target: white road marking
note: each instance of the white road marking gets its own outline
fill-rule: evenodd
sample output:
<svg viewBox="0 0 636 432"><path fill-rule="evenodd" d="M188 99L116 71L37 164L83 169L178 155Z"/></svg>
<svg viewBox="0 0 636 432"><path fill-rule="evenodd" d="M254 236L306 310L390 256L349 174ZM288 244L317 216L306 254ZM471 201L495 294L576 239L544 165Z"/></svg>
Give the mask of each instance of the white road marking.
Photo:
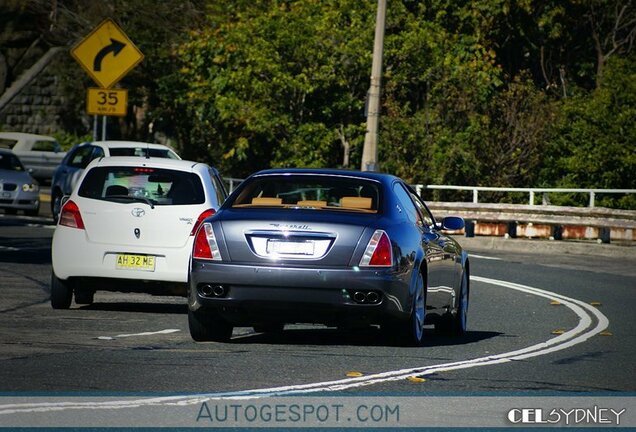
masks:
<svg viewBox="0 0 636 432"><path fill-rule="evenodd" d="M501 258L479 255L471 253L470 256L470 258L474 258L488 260L502 260Z"/></svg>
<svg viewBox="0 0 636 432"><path fill-rule="evenodd" d="M50 229L54 230L56 227L56 225L52 225L48 224L44 225L45 224L36 224L28 223L30 224L26 224L26 226L31 227L42 228L46 229Z"/></svg>
<svg viewBox="0 0 636 432"><path fill-rule="evenodd" d="M14 247L6 246L0 246L0 250L17 251L21 250L19 249Z"/></svg>
<svg viewBox="0 0 636 432"><path fill-rule="evenodd" d="M181 331L178 329L167 329L154 332L146 332L131 334L122 334L114 336L100 336L95 339L101 340L112 340L122 338L141 336L155 335L160 334L168 334L177 332Z"/></svg>
<svg viewBox="0 0 636 432"><path fill-rule="evenodd" d="M193 405L213 400L232 399L248 399L341 390L366 386L379 383L405 379L411 376L423 376L435 373L503 363L535 357L566 349L584 342L606 329L609 325L609 320L596 308L584 302L552 292L524 285L472 275L471 280L511 289L517 291L559 301L566 307L573 311L580 319L576 327L554 338L528 347L494 355L461 361L391 371L364 376L317 383L230 392L225 392L196 395L176 395L172 396L109 401L20 403L0 405L0 415L26 413L84 409L110 409L131 408L158 405Z"/></svg>

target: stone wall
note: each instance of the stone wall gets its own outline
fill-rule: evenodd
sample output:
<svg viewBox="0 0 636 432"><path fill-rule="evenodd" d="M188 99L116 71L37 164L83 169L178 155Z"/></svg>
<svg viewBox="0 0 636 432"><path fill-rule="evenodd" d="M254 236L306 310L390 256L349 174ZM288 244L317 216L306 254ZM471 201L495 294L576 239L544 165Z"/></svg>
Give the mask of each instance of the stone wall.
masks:
<svg viewBox="0 0 636 432"><path fill-rule="evenodd" d="M7 131L13 131L34 133L48 135L62 130L62 112L64 108L64 99L59 78L55 74L55 62L60 58L62 53L58 53L47 66L32 77L28 77L28 83L23 87L6 103L0 107L0 130ZM11 88L4 90L8 92Z"/></svg>

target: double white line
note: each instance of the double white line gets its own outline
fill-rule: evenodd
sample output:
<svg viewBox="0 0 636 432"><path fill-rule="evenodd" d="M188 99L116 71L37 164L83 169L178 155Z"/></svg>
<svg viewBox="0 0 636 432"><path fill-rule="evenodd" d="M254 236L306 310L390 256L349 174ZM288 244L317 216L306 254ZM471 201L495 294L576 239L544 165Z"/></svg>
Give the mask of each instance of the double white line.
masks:
<svg viewBox="0 0 636 432"><path fill-rule="evenodd" d="M563 350L584 342L607 328L610 322L598 309L581 301L552 292L528 286L484 277L472 276L472 281L498 286L557 301L574 312L580 319L576 327L544 342L509 352L461 361L391 371L364 376L316 383L239 391L196 395L182 395L148 398L125 398L118 400L79 402L73 402L73 397L66 401L33 403L0 404L0 415L54 411L90 409L116 409L163 405L192 405L212 400L233 399L251 399L275 396L282 396L352 389L387 382L401 380L414 376L424 376L436 373L498 364L531 358Z"/></svg>
<svg viewBox="0 0 636 432"><path fill-rule="evenodd" d="M547 341L514 351L472 359L442 364L411 368L328 382L245 391L225 394L216 394L202 395L203 399L243 398L286 395L325 391L336 391L366 386L391 381L401 380L414 376L424 376L440 372L444 372L481 366L485 366L527 359L566 349L583 342L603 331L608 327L609 321L598 309L581 301L548 291L523 285L472 275L471 280L507 288L553 300L557 300L576 314L580 320L576 327L562 334ZM195 402L201 402L201 398Z"/></svg>

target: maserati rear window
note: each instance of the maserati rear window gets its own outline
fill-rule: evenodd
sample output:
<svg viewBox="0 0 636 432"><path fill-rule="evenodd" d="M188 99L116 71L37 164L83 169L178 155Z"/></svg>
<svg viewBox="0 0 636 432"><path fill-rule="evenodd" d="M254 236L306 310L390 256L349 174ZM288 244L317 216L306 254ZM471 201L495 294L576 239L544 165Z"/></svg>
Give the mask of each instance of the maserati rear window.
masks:
<svg viewBox="0 0 636 432"><path fill-rule="evenodd" d="M200 204L205 202L204 190L199 177L195 174L181 171L141 167L116 167L100 167L94 168L88 172L77 193L83 197L101 200L125 203L138 201L147 203L151 205L181 205Z"/></svg>
<svg viewBox="0 0 636 432"><path fill-rule="evenodd" d="M233 208L244 207L276 207L285 208L347 211L376 213L379 209L380 197L380 191L379 184L371 180L360 178L343 176L299 175L268 175L256 178L244 186L232 204Z"/></svg>

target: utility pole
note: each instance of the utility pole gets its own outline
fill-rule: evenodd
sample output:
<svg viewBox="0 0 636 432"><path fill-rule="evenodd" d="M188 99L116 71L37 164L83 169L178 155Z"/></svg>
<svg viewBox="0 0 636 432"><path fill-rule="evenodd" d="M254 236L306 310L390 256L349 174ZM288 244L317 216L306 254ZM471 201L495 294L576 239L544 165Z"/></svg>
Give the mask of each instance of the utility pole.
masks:
<svg viewBox="0 0 636 432"><path fill-rule="evenodd" d="M376 171L378 168L378 129L380 110L381 78L382 72L383 44L385 28L386 0L378 0L376 23L375 36L370 87L368 92L367 115L367 128L363 150L361 166L361 171Z"/></svg>

